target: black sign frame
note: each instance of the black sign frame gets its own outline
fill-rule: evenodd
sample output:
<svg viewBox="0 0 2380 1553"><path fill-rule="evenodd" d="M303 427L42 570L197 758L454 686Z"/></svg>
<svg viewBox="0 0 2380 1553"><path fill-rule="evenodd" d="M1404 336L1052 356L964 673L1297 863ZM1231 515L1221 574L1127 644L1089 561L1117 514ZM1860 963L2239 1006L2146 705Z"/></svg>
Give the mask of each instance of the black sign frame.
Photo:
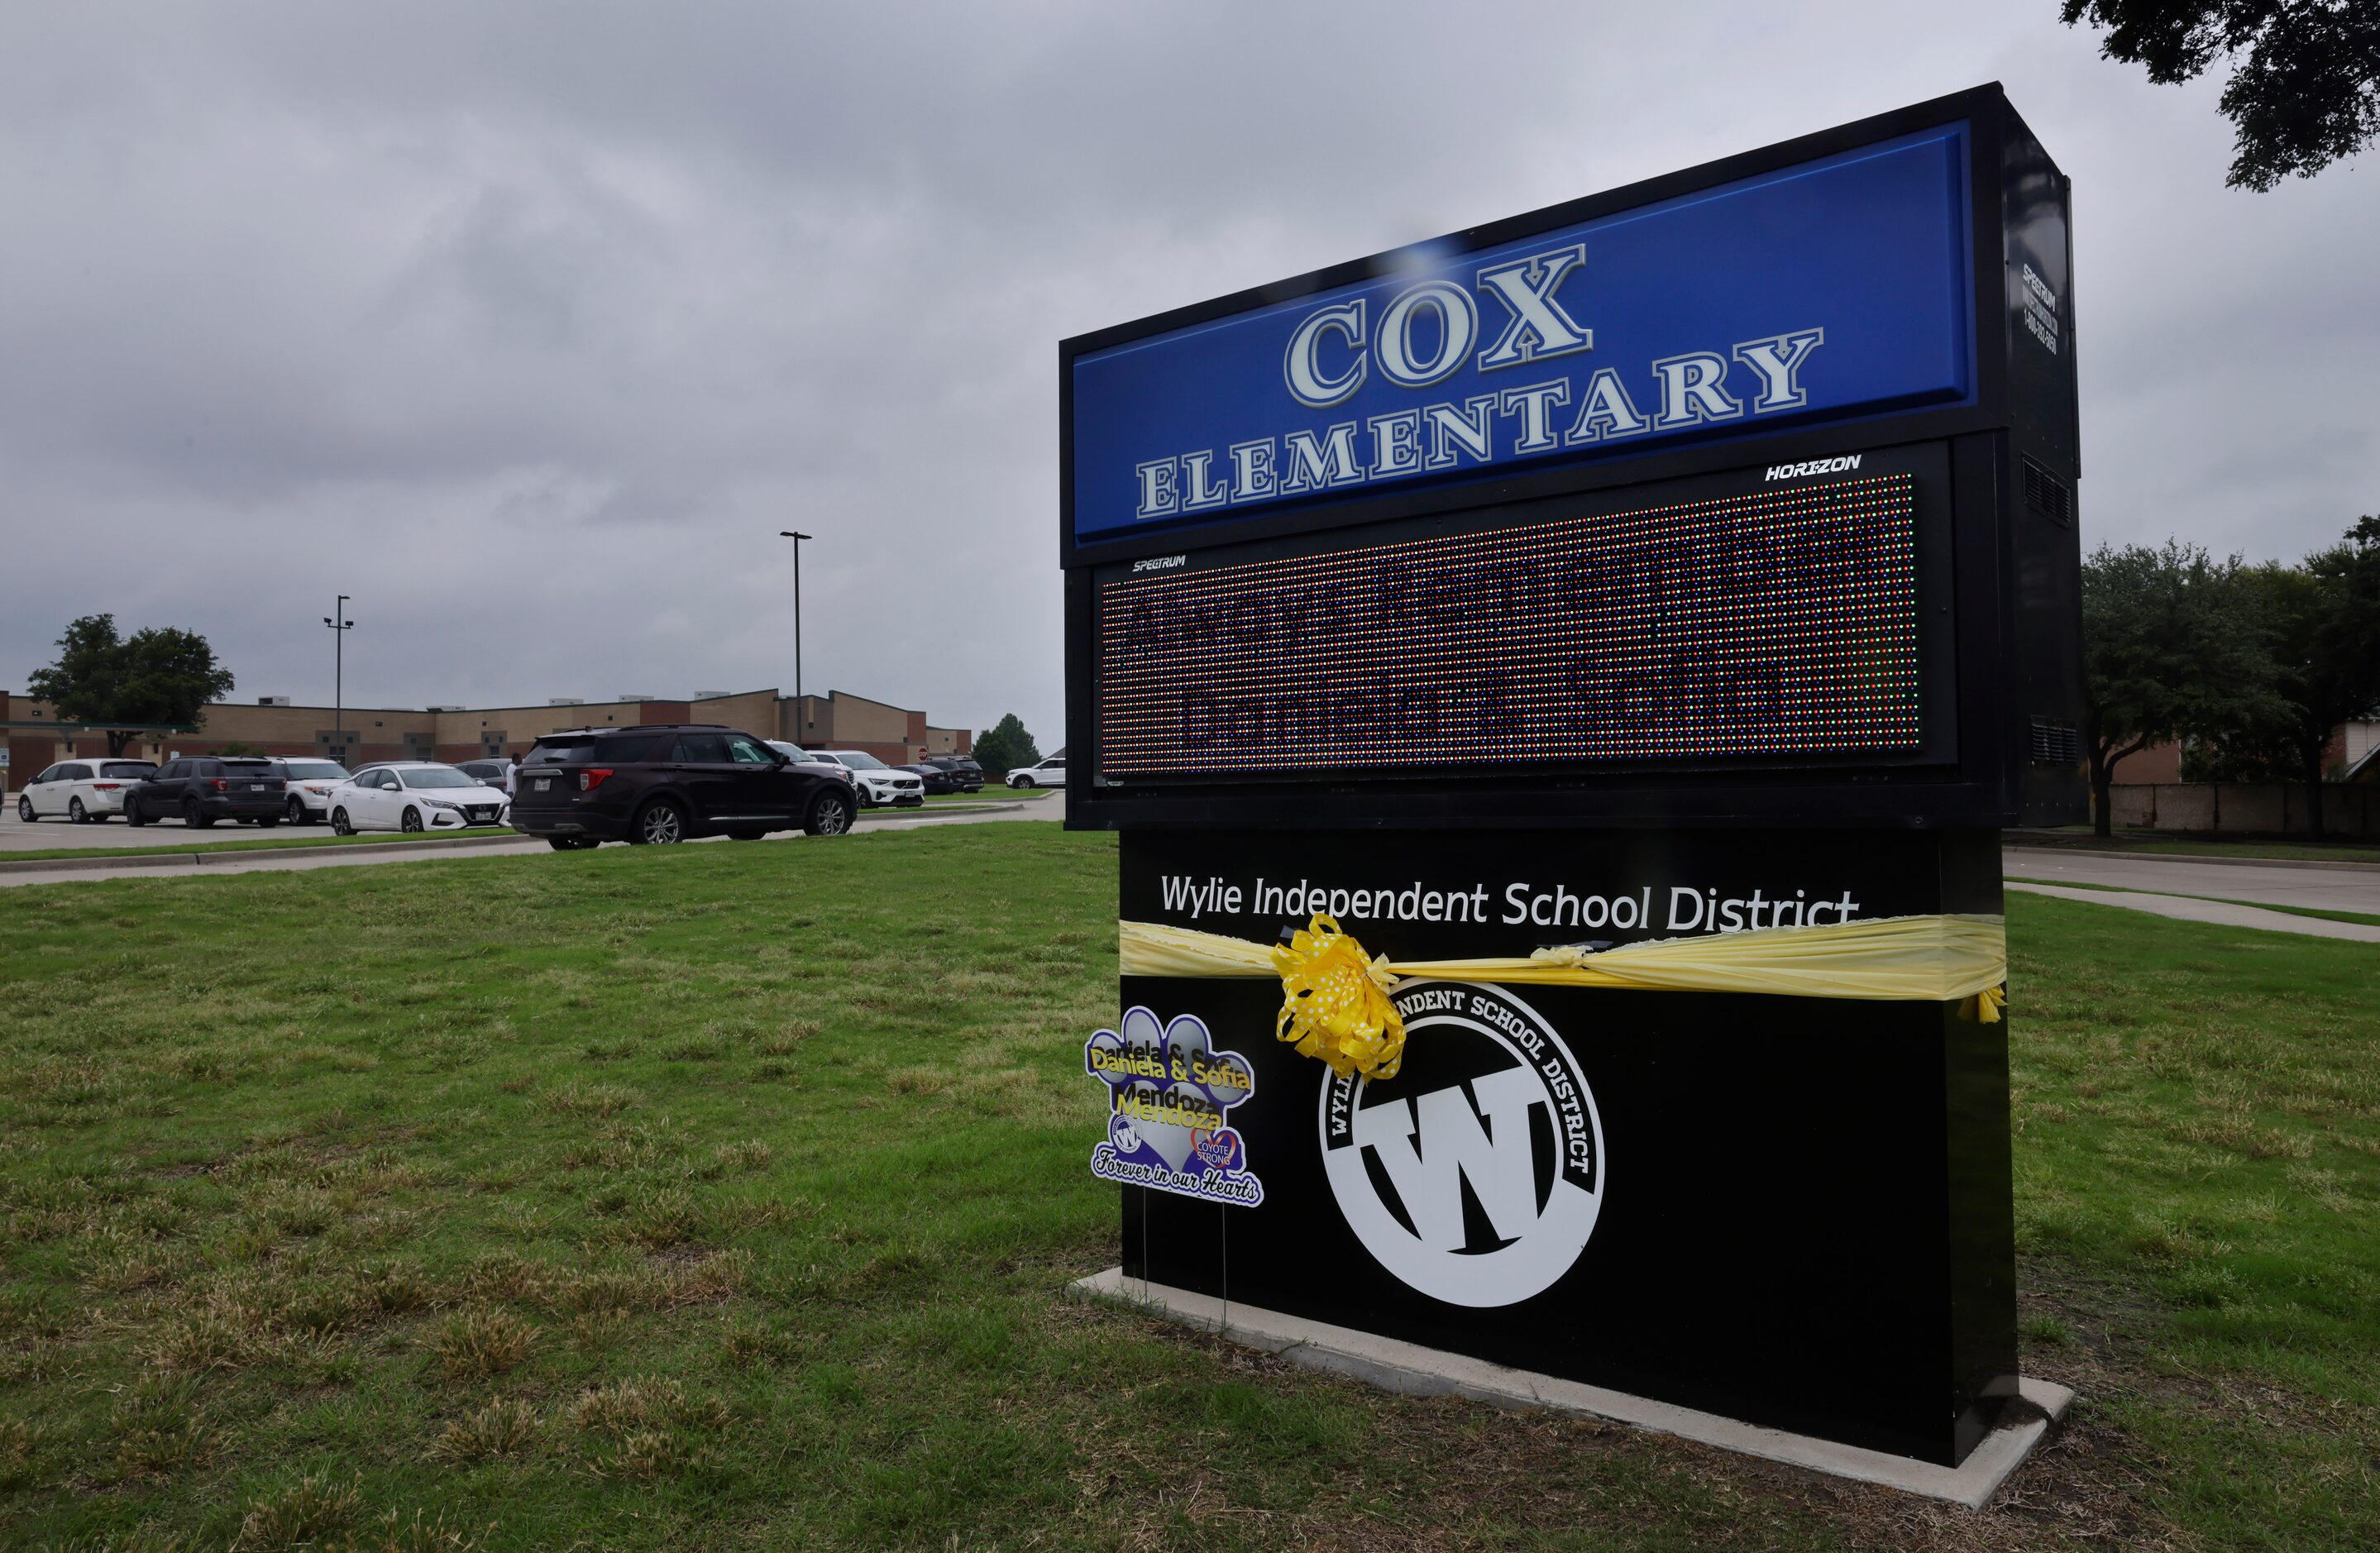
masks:
<svg viewBox="0 0 2380 1553"><path fill-rule="evenodd" d="M1073 828L1365 825L1451 827L1652 825L1999 826L2083 819L2089 792L2081 757L2080 551L2073 496L2079 470L2068 185L1995 83L1632 186L1073 338L1061 343L1060 523L1067 669L1068 825ZM1336 781L1115 784L1099 774L1094 596L1100 569L1147 558L1358 527L1431 518L1460 533L1482 508L1930 443L1943 447L1951 472L1954 688L1928 710L1952 726L1953 761L1724 770L1689 761L1645 770L1536 770L1481 777L1370 772ZM1087 546L1074 539L1073 359L1077 356L1399 270L1425 252L1443 258L1961 120L1969 126L1976 345L1974 404L1819 424L1702 446L1269 509L1253 516ZM2046 277L2061 350L2052 358L2026 338L2026 271Z"/></svg>

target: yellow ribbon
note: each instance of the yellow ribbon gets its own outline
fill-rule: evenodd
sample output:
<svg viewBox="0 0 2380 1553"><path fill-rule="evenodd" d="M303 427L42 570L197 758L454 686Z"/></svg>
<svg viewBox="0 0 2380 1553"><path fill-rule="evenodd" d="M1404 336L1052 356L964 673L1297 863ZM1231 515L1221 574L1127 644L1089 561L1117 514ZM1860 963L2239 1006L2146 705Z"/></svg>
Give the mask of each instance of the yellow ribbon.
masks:
<svg viewBox="0 0 2380 1553"><path fill-rule="evenodd" d="M1296 930L1290 944L1272 946L1269 960L1281 979L1285 1001L1277 1023L1277 1038L1293 1044L1300 1054L1321 1059L1341 1077L1392 1078L1400 1066L1405 1034L1401 1016L1387 996L1396 978L1385 970L1386 959L1367 960L1359 943L1327 915L1316 914L1309 928Z"/></svg>
<svg viewBox="0 0 2380 1553"><path fill-rule="evenodd" d="M1539 949L1528 956L1402 962L1366 957L1357 940L1319 914L1286 945L1270 946L1165 924L1120 922L1120 968L1125 976L1195 977L1281 976L1285 998L1276 1034L1344 1075L1390 1076L1401 1060L1404 1031L1388 995L1402 979L1705 991L1961 1003L1961 1015L1985 1024L1999 1023L2006 1002L2007 959L2003 917L1947 913L1653 940L1601 951L1572 944Z"/></svg>

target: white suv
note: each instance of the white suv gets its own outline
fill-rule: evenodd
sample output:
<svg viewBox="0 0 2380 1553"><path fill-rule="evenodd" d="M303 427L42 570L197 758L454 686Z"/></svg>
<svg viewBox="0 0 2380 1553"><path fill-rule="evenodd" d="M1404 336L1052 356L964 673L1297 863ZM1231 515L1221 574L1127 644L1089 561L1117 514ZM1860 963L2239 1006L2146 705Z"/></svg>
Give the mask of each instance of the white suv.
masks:
<svg viewBox="0 0 2380 1553"><path fill-rule="evenodd" d="M1008 786L1019 789L1032 787L1066 785L1066 768L1065 758L1062 754L1046 758L1034 765L1013 770L1005 779Z"/></svg>
<svg viewBox="0 0 2380 1553"><path fill-rule="evenodd" d="M158 768L153 761L92 758L58 763L43 770L28 783L18 801L19 819L29 823L47 817L64 818L78 823L103 821L111 815L121 814L124 793L140 781L154 774Z"/></svg>
<svg viewBox="0 0 2380 1553"><path fill-rule="evenodd" d="M863 751L852 750L810 751L810 759L844 766L852 775L864 802L871 805L922 806L924 799L923 779L916 773L892 768L877 758Z"/></svg>
<svg viewBox="0 0 2380 1553"><path fill-rule="evenodd" d="M333 791L350 779L350 773L343 764L325 758L292 758L275 760L276 771L286 783L287 802L285 819L294 825L328 823L331 818Z"/></svg>

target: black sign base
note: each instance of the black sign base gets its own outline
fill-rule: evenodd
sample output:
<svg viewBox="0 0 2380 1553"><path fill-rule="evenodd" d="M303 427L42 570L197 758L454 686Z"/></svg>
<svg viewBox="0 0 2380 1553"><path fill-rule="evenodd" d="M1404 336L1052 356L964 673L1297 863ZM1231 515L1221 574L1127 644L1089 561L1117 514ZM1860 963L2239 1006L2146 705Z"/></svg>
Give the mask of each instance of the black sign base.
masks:
<svg viewBox="0 0 2380 1553"><path fill-rule="evenodd" d="M1146 1008L1176 1041L1197 1020L1208 1049L1245 1058L1255 1092L1229 1110L1263 1201L1232 1206L1135 1186L1123 1187L1125 1275L1800 1434L1949 1465L1964 1461L2017 1389L2006 1028L1958 1004L1409 982L1396 993L1411 1031L1404 1071L1384 1084L1345 1084L1273 1038L1281 989L1271 979L1123 978L1122 1006ZM2000 910L1998 832L1125 833L1121 914L1266 941L1321 904L1372 952L1404 959L1524 954L1544 944L1675 937L1710 922L1789 922Z"/></svg>

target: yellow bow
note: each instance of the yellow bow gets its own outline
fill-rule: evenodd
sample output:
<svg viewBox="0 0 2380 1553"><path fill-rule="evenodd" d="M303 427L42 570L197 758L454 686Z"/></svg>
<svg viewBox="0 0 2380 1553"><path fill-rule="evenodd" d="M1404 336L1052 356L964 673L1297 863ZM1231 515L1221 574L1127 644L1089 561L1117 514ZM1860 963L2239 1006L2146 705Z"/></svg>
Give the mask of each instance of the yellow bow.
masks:
<svg viewBox="0 0 2380 1553"><path fill-rule="evenodd" d="M1281 980L1285 1001L1277 1023L1276 1036L1302 1054L1322 1060L1341 1077L1391 1078L1399 1069L1405 1037L1402 1018L1386 994L1397 979L1386 970L1386 959L1368 960L1356 940L1342 931L1334 918L1318 913L1307 928L1297 929L1289 944L1271 947L1271 960Z"/></svg>

